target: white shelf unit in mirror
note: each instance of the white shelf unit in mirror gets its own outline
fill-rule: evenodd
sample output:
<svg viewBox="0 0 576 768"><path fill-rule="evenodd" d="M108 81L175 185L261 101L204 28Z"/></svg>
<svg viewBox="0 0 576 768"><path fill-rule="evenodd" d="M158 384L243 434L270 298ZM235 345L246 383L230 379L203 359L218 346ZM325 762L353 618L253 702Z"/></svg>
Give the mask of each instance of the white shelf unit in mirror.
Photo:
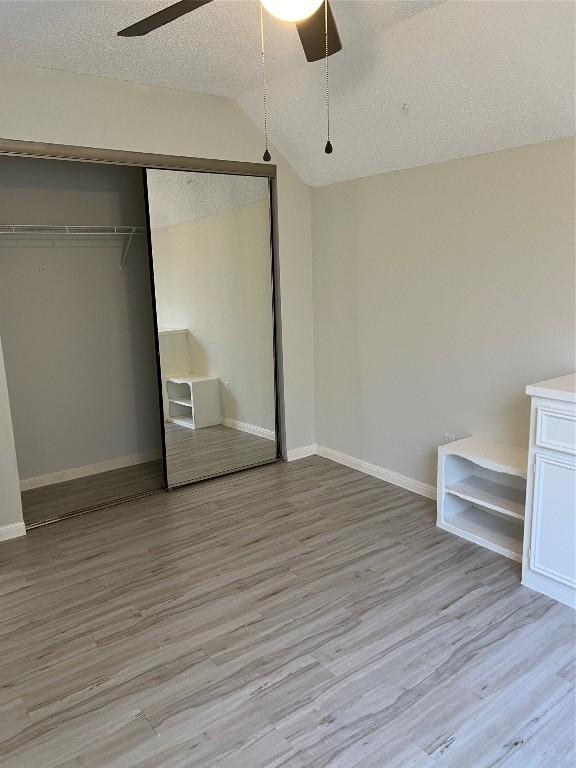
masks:
<svg viewBox="0 0 576 768"><path fill-rule="evenodd" d="M187 328L169 327L160 327L158 335L159 337L159 348L162 372L167 372L163 377L163 395L164 417L165 421L171 421L171 413L177 417L177 408L170 408L169 398L166 386L166 376L171 372L178 372L189 371L191 368L189 361L189 346L188 342L189 332ZM187 414L183 413L184 420Z"/></svg>
<svg viewBox="0 0 576 768"><path fill-rule="evenodd" d="M222 418L221 409L220 382L218 378L187 373L167 376L164 381L164 386L167 398L168 408L167 420L184 427L191 429L197 429L221 424Z"/></svg>
<svg viewBox="0 0 576 768"><path fill-rule="evenodd" d="M474 438L467 438L440 446L438 453L438 527L520 562L522 558L524 515L526 497L527 451L518 447L484 441Z"/></svg>

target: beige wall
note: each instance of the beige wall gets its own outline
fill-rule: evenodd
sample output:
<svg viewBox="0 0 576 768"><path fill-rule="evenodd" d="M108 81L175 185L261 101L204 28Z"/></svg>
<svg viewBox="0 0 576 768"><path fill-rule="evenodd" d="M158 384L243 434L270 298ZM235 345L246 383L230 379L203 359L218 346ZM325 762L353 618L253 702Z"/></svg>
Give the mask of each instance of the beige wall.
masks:
<svg viewBox="0 0 576 768"><path fill-rule="evenodd" d="M317 443L427 483L435 484L436 449L446 431L462 436L474 433L524 446L528 442L529 404L523 388L529 383L566 373L575 368L574 141L567 139L313 189L313 220Z"/></svg>
<svg viewBox="0 0 576 768"><path fill-rule="evenodd" d="M5 138L256 162L261 162L263 147L262 134L235 103L226 99L38 68L2 63L0 67L0 103L2 107L1 136ZM314 388L310 190L272 147L274 161L278 164L279 224L279 246L282 312L282 332L287 448L292 449L314 442ZM9 513L0 501L0 526Z"/></svg>
<svg viewBox="0 0 576 768"><path fill-rule="evenodd" d="M272 296L269 225L269 203L265 200L213 215L153 230L152 237L158 323L160 327L185 328L189 330L189 370L218 377L229 385L228 389L222 387L222 416L268 430L275 430Z"/></svg>

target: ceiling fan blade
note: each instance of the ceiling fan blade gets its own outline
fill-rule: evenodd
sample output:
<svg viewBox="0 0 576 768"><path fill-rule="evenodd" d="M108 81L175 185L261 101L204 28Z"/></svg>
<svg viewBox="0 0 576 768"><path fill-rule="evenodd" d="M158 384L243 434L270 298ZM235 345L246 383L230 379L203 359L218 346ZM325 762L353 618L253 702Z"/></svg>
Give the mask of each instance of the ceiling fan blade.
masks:
<svg viewBox="0 0 576 768"><path fill-rule="evenodd" d="M306 58L310 62L318 61L324 58L326 54L325 37L325 23L324 2L318 9L318 10L309 17L300 22L296 23L297 28ZM328 5L328 55L331 55L341 50L342 45L334 17L329 2Z"/></svg>
<svg viewBox="0 0 576 768"><path fill-rule="evenodd" d="M118 32L118 36L130 37L137 36L143 36L170 22L213 1L211 0L181 0Z"/></svg>

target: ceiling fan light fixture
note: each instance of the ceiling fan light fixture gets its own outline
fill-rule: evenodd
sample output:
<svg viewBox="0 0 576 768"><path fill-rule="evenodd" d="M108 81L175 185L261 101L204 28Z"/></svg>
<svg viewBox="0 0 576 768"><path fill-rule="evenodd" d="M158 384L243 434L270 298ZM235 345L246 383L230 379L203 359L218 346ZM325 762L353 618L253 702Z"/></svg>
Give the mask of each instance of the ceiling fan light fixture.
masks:
<svg viewBox="0 0 576 768"><path fill-rule="evenodd" d="M299 22L311 16L321 5L324 0L260 0L267 11L280 20L290 22Z"/></svg>

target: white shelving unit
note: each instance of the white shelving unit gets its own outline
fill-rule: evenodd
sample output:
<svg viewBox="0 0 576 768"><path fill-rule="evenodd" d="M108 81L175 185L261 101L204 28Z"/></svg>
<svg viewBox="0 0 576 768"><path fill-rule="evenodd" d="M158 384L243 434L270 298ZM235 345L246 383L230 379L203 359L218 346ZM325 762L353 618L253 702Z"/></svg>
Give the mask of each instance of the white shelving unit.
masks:
<svg viewBox="0 0 576 768"><path fill-rule="evenodd" d="M183 374L174 374L164 378L164 389L167 399L167 420L190 429L197 429L220 424L222 420L220 390L220 380L217 378L189 373Z"/></svg>
<svg viewBox="0 0 576 768"><path fill-rule="evenodd" d="M522 448L470 438L442 445L438 452L438 527L520 562L522 558L523 535L528 452Z"/></svg>

